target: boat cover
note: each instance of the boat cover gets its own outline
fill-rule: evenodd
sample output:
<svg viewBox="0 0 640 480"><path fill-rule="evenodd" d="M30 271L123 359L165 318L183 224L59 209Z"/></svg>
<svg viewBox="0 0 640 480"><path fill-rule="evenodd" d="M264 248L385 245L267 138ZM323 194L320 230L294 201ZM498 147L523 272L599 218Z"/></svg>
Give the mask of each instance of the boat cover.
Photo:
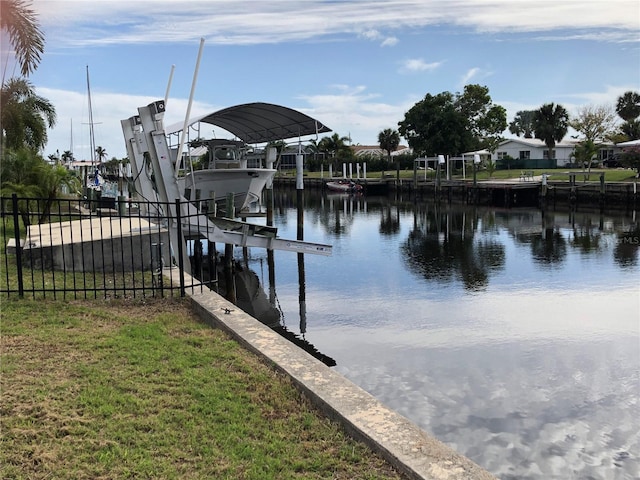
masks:
<svg viewBox="0 0 640 480"><path fill-rule="evenodd" d="M292 138L331 132L332 130L318 121L305 114L290 108L273 104L256 102L229 107L212 113L199 116L189 120L189 126L199 122L209 123L224 129L246 143L263 143ZM166 128L166 134L176 133L182 130L184 123L179 123Z"/></svg>

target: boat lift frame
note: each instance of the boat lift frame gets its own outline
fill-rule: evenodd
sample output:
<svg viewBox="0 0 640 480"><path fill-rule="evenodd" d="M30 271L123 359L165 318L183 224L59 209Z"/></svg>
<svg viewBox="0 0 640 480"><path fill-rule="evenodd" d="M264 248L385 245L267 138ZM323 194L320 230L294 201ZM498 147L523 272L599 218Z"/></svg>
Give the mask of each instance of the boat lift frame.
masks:
<svg viewBox="0 0 640 480"><path fill-rule="evenodd" d="M279 250L328 256L332 255L332 245L293 240L280 239L272 235L262 235L258 233L264 226L234 220L232 224L238 227L231 230L221 228L185 198L178 185L176 172L168 145L164 126L165 100L160 100L138 108L138 115L121 121L126 146L135 180L136 190L148 200L154 199L171 210L167 216L158 209L155 213L167 220L171 246L177 246L179 241L186 246L186 238L179 238L176 209L180 208L180 216L186 222L181 226L183 231L197 231L198 235L210 241L246 247L258 247L273 250ZM183 251L185 269L190 266L186 248L178 249L171 248L171 251ZM154 175L148 176L146 170L150 167Z"/></svg>

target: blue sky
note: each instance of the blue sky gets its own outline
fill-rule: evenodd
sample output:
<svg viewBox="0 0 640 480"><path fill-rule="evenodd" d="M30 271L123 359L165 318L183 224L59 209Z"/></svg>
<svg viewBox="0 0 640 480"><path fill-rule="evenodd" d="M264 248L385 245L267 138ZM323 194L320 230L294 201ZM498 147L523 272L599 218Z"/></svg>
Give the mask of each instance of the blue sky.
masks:
<svg viewBox="0 0 640 480"><path fill-rule="evenodd" d="M164 98L173 64L174 70L165 120L166 125L184 121L201 39L205 40L191 111L192 116L238 104L258 101L274 103L304 111L343 136L351 136L353 144L376 145L378 133L385 128L397 129L407 110L428 93L459 92L470 82L488 86L493 102L506 107L509 121L518 110L534 109L549 101L563 104L571 113L586 105L614 105L618 97L627 90L640 91L640 3L636 0L255 0L166 1L158 0L31 0L46 37L45 53L37 71L30 78L38 94L48 98L56 108L59 122L50 132L45 154L72 149L77 160L90 158L86 66L89 70L96 144L105 148L109 158L126 156L119 120L135 115L139 106ZM6 55L7 41L1 43L4 76L11 77L15 63Z"/></svg>

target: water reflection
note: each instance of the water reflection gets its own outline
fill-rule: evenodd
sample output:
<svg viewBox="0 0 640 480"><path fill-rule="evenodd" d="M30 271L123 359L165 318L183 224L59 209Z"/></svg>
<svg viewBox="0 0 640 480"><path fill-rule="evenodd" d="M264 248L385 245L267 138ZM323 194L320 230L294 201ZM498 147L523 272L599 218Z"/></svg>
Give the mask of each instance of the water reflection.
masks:
<svg viewBox="0 0 640 480"><path fill-rule="evenodd" d="M504 265L505 255L504 246L493 234L497 233L494 216L489 212L479 213L477 209L469 210L457 207L453 209L439 204L415 209L413 227L401 248L409 269L416 271L429 280L445 281L454 277L459 278L469 290L481 289L487 286L490 273L502 269ZM481 237L475 234L482 231Z"/></svg>
<svg viewBox="0 0 640 480"><path fill-rule="evenodd" d="M213 279L218 278L212 289L236 305L236 306L330 367L336 366L336 360L321 352L305 338L306 326L305 279L304 268L304 254L298 254L299 290L298 304L300 309L299 334L289 328L284 321L284 313L280 307L275 285L275 272L274 251L267 251L268 282L260 280L257 273L249 266L253 263L248 249L236 249L233 262L226 262L224 257L220 259L215 258L215 249L211 247L212 259L207 262L203 262L203 258L208 256L208 247L197 241L190 241L187 247L188 253L192 261L192 270L196 276L207 282ZM269 287L269 295L268 299L263 287L267 283ZM216 277L212 277L210 272L213 268L217 269ZM260 270L263 270L262 259L260 257Z"/></svg>
<svg viewBox="0 0 640 480"><path fill-rule="evenodd" d="M260 277L280 308L289 329L337 361L336 369L385 403L503 479L630 479L640 477L640 357L639 224L633 212L585 212L493 209L430 203L410 198L327 197L309 190L304 197L305 239L333 244L333 257L304 256L303 262L289 252L273 252L276 273ZM294 194L286 192L276 197L275 225L281 238L293 238L297 233ZM268 253L253 249L247 265L259 272Z"/></svg>

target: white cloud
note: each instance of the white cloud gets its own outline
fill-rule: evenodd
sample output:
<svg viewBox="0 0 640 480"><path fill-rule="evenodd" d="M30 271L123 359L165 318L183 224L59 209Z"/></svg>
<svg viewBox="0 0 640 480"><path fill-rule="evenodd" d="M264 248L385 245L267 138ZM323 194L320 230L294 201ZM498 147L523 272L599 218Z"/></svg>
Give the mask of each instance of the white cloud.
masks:
<svg viewBox="0 0 640 480"><path fill-rule="evenodd" d="M300 110L315 118L319 118L335 132L342 136L350 135L354 142L364 145L372 145L377 143L377 134L386 128L397 129L397 122L403 118L406 111L416 102L413 98L395 105L377 101L378 95L371 93L367 93L366 88L361 86L355 87L341 85L333 87L339 92L332 94L303 95L299 98L308 103L308 108L300 108Z"/></svg>
<svg viewBox="0 0 640 480"><path fill-rule="evenodd" d="M399 40L395 37L387 37L381 44L381 46L385 47L388 46L393 46L397 44Z"/></svg>
<svg viewBox="0 0 640 480"><path fill-rule="evenodd" d="M364 38L369 40L374 41L382 40L380 45L383 47L396 45L399 41L398 38L393 36L385 37L376 29L370 29L360 33L360 36Z"/></svg>
<svg viewBox="0 0 640 480"><path fill-rule="evenodd" d="M73 45L172 42L190 42L205 36L210 44L252 44L316 38L321 36L351 33L369 38L386 38L385 44L392 42L394 37L380 32L420 28L431 25L458 25L479 31L500 32L536 32L561 31L563 35L554 38L567 38L586 28L596 28L602 31L600 39L607 41L638 41L640 7L636 0L592 0L587 3L574 1L545 1L542 7L540 2L501 0L461 0L452 4L449 0L381 0L326 2L319 0L295 2L284 0L239 2L230 0L203 2L159 0L123 1L118 0L83 2L63 0L35 0L33 5L47 31L54 32L58 42Z"/></svg>
<svg viewBox="0 0 640 480"><path fill-rule="evenodd" d="M463 87L465 85L481 71L478 67L474 67L470 69L463 75L463 76L460 83Z"/></svg>
<svg viewBox="0 0 640 480"><path fill-rule="evenodd" d="M370 29L361 33L360 36L367 39L372 40L376 40L380 39L381 36L380 32L374 29Z"/></svg>
<svg viewBox="0 0 640 480"><path fill-rule="evenodd" d="M442 62L436 62L428 63L421 59L407 59L402 62L400 70L401 73L409 73L425 71L431 71L436 69L441 66Z"/></svg>
<svg viewBox="0 0 640 480"><path fill-rule="evenodd" d="M43 96L56 105L57 121L56 127L48 132L48 143L45 153L49 154L57 150L61 152L71 150L77 160L89 159L91 155L89 136L89 111L87 94L48 88L37 88L37 94ZM120 121L137 114L138 107L147 105L159 99L154 97L102 92L92 95L92 108L96 146L106 147L108 157L121 158L127 156ZM183 121L188 101L184 99L172 99L168 102L165 125ZM217 110L222 107L209 105L194 101L191 112L191 117Z"/></svg>
<svg viewBox="0 0 640 480"><path fill-rule="evenodd" d="M405 46L413 33L427 30L430 25L457 27L455 31L536 32L536 41L576 38L611 42L638 41L638 34L640 6L636 1L616 0L591 0L587 9L583 2L563 1L546 2L542 9L539 2L504 0L460 0L454 3L447 0L347 0L339 2L308 0L303 3L280 0L270 2L225 0L214 2L198 2L183 0L93 1L33 0L33 5L45 29L48 57L61 52L68 56L69 51L60 48L100 44L150 44L167 44L192 43L205 36L208 44L255 44L307 40L348 39L363 43L376 42L382 47L397 45L400 33ZM406 112L417 100L384 100L364 86L353 87L361 79L344 76L352 85L335 86L329 95L308 84L304 93L295 92L294 102L283 100L288 106L308 113L343 135L351 131L353 139L360 143L375 143L378 131L385 128L395 128ZM120 121L134 114L138 106L144 105L157 98L120 94L112 91L93 94L97 142L106 146L110 155L125 156ZM599 104L615 102L616 97L628 90L637 90L639 86L612 77L610 87L585 91L579 86L570 94L547 92L544 98L529 98L527 93L502 93L505 103L494 97L494 102L504 105L512 117L518 109L534 109L549 101L563 104L569 109L588 103ZM88 136L80 131L87 128L85 94L60 89L39 89L39 93L56 105L58 125L49 135L48 153L57 149L66 150L70 143L70 123L73 118L75 142L80 148ZM453 78L447 78L443 67L440 82L434 88L448 91L461 78L463 83L491 75L485 68L471 67L476 61L455 69ZM410 58L399 64L398 72L406 74L439 71L445 61L428 61L422 58ZM421 91L420 75L405 75L406 83L393 83L394 95L401 91ZM181 105L175 118L169 110L166 124L181 121L186 99L175 99L173 105ZM194 104L192 115L216 110L229 104L218 105ZM630 50L629 56L637 55L637 44L621 45ZM529 108L508 107L518 102L533 104ZM52 79L46 78L46 85L62 85ZM424 50L414 54L407 51L406 56L423 54Z"/></svg>

